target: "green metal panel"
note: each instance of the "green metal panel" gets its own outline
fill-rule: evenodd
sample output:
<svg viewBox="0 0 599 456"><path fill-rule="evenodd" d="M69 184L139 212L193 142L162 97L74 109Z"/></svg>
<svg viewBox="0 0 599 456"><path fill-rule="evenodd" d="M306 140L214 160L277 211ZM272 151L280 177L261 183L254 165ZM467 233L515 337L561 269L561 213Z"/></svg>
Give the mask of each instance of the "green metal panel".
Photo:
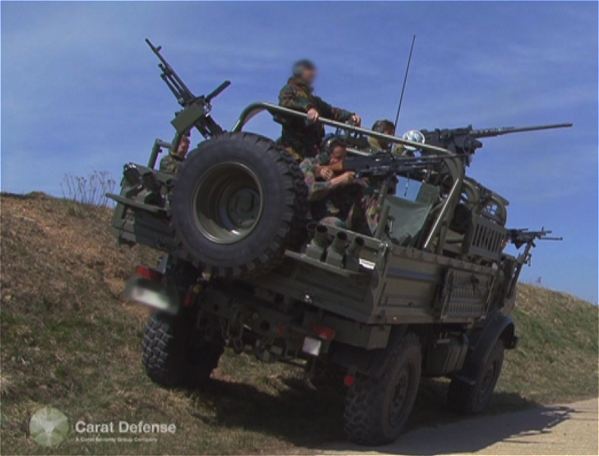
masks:
<svg viewBox="0 0 599 456"><path fill-rule="evenodd" d="M395 247L389 252L384 273L383 289L373 313L389 323L398 324L456 322L468 323L481 316L485 312L495 272L490 268L476 265L462 261L405 247ZM439 303L442 296L447 296L446 306L443 310ZM465 284L473 282L477 284L471 293ZM446 279L449 275L460 279L448 283Z"/></svg>
<svg viewBox="0 0 599 456"><path fill-rule="evenodd" d="M254 285L268 290L360 322L367 322L371 320L373 305L373 294L371 278L369 273L355 273L320 262L317 266L312 263L315 261L305 256L301 258L289 258L284 265L266 275L260 276L250 281Z"/></svg>

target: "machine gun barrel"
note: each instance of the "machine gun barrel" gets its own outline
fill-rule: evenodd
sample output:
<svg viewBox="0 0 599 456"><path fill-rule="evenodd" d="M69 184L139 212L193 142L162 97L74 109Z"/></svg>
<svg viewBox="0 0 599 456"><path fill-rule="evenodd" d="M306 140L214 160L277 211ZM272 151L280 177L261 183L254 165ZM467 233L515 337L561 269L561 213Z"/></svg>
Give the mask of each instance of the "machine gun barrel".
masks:
<svg viewBox="0 0 599 456"><path fill-rule="evenodd" d="M191 91L166 60L161 54L161 46L154 46L149 39L146 38L145 41L153 52L158 58L160 62L158 65L162 72L161 77L182 106L184 106L190 103L196 98ZM217 94L224 89L225 85Z"/></svg>
<svg viewBox="0 0 599 456"><path fill-rule="evenodd" d="M530 231L527 229L510 229L508 232L510 241L518 248L525 244L534 244L534 240L549 240L560 241L564 239L562 237L550 236L546 236L553 232L550 230L546 230L542 229L538 231Z"/></svg>
<svg viewBox="0 0 599 456"><path fill-rule="evenodd" d="M499 128L477 129L473 129L471 133L471 137L480 138L491 137L514 133L544 130L562 128L568 128L574 125L571 123L562 123L558 124L553 124L533 126L523 127L505 127Z"/></svg>

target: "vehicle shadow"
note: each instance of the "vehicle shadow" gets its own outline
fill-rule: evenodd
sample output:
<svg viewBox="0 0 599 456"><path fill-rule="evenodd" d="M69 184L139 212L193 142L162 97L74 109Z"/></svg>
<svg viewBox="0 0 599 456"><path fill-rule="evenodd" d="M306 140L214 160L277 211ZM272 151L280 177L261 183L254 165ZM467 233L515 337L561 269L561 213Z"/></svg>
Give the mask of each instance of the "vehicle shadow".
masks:
<svg viewBox="0 0 599 456"><path fill-rule="evenodd" d="M264 392L252 385L213 379L200 391L190 391L189 395L207 405L212 412L208 417L200 408L191 411L194 417L209 425L233 428L241 428L272 435L284 440L295 447L304 447L309 454L315 451L334 451L356 453L375 450L388 453L429 455L441 453L458 453L475 451L511 437L547 432L552 427L567 419L572 411L566 407L542 406L511 393L496 393L487 414L467 418L451 412L445 406L446 383L435 381L424 381L408 426L403 435L394 444L373 448L352 445L345 440L342 427L343 391L333 389L320 391L310 389L299 379L286 379L285 386L277 394ZM505 412L515 412L506 417Z"/></svg>
<svg viewBox="0 0 599 456"><path fill-rule="evenodd" d="M491 407L488 413L474 417L460 417L439 409L439 414L425 420L426 414L423 409L417 410L410 426L398 440L388 445L367 448L344 442L337 442L328 445L324 445L323 449L342 452L343 454L375 451L383 453L409 455L430 455L455 453L464 454L481 450L494 444L518 436L518 443L526 446L526 439L522 440L523 437L549 432L551 428L569 418L573 412L571 408L560 406L547 406L527 404L525 400L520 408L513 403L518 402L517 395L498 393L495 398L495 405ZM527 450L523 448L521 454L528 454Z"/></svg>
<svg viewBox="0 0 599 456"><path fill-rule="evenodd" d="M343 409L343 395L339 392L321 392L309 388L300 380L285 380L278 392L266 392L253 385L216 379L211 379L201 390L188 391L193 403L197 400L200 405L191 414L206 424L213 426L245 429L271 435L283 440L294 446L314 448L318 448L325 443L330 443L344 438L341 420ZM206 415L205 410L210 410L210 414Z"/></svg>

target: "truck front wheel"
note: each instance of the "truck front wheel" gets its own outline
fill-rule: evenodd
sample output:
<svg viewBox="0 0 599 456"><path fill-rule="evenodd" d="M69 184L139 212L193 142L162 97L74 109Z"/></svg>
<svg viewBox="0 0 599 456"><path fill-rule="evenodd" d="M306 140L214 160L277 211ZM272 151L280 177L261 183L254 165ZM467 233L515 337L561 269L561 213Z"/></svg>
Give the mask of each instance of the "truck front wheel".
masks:
<svg viewBox="0 0 599 456"><path fill-rule="evenodd" d="M422 358L419 340L415 334L408 333L397 343L388 347L384 357L382 372L378 375L358 377L355 382L349 389L346 399L344 415L344 428L349 440L359 444L368 445L379 445L394 441L400 434L412 410L418 390L421 373L421 366Z"/></svg>
<svg viewBox="0 0 599 456"><path fill-rule="evenodd" d="M479 363L475 368L472 377L472 381L468 382L458 377L452 379L448 392L447 398L448 406L455 411L468 414L478 413L484 410L488 405L490 401L501 371L504 357L504 345L502 340L498 339L496 343L485 360Z"/></svg>
<svg viewBox="0 0 599 456"><path fill-rule="evenodd" d="M142 361L147 374L151 380L160 385L168 387L184 386L195 387L208 379L213 369L217 366L219 359L223 352L223 344L205 342L200 334L194 334L192 318L185 318L181 315L175 316L161 312L158 312L151 316L145 327L142 348Z"/></svg>

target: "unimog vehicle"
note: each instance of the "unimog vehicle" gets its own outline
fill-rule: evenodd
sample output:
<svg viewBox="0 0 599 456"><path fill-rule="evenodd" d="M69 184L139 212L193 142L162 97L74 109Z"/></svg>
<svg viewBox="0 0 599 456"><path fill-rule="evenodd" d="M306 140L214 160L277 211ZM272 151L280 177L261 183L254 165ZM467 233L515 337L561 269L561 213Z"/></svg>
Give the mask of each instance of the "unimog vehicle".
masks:
<svg viewBox="0 0 599 456"><path fill-rule="evenodd" d="M325 119L319 121L335 129L353 146L343 166L366 178L376 204L376 229L367 231L322 224L310 218L308 191L296 161L273 140L243 130L250 119L263 110L279 119L306 119L306 114L267 103L254 103L244 110L231 131L225 131L209 116L211 100L229 85L227 81L208 96L194 96L153 45L147 41L161 61L162 77L183 107L171 122L176 132L171 142L156 140L148 164L125 164L120 194L109 195L117 202L112 225L120 243L145 245L164 253L157 267L139 266L127 285L126 297L155 308L146 326L143 342L143 363L150 379L163 386L194 385L207 380L227 345L237 353L253 352L260 361L279 361L304 366L309 374L328 370L339 373L339 386L348 388L343 419L348 438L356 443L374 445L396 440L412 409L421 377L449 377L448 406L462 412L481 412L488 404L502 367L504 351L515 348L518 338L510 315L515 303L516 287L521 268L530 258L534 242L549 232L506 229L508 201L464 174L480 137L558 126L486 130L465 129L424 131L424 144ZM175 176L154 169L161 149L176 149L181 138L193 127L206 138L188 156ZM370 136L396 144L408 153L364 152L359 145ZM524 249L517 257L504 252L509 242ZM401 192L403 182L413 186L411 199Z"/></svg>

